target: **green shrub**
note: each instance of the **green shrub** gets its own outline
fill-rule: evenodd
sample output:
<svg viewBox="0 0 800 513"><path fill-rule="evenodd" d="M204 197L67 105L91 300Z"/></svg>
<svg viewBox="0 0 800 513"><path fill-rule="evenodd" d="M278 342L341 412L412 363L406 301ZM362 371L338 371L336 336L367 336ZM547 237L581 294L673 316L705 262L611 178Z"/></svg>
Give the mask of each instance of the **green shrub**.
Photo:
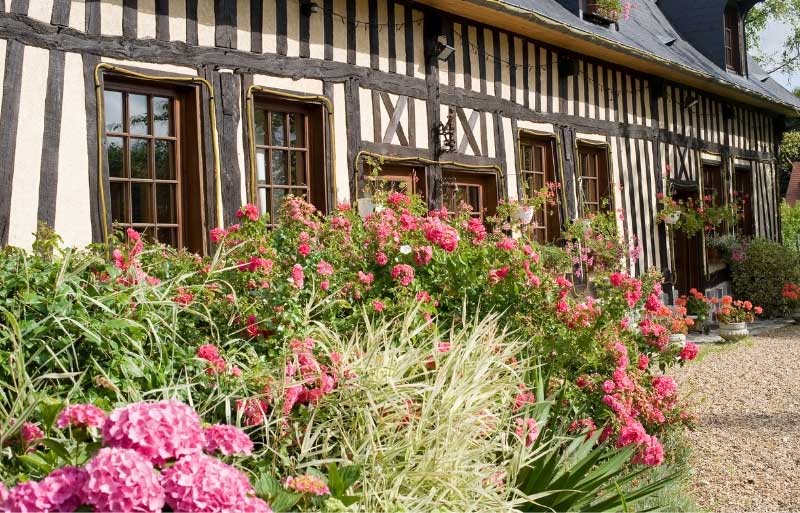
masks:
<svg viewBox="0 0 800 513"><path fill-rule="evenodd" d="M733 283L733 292L735 297L748 300L764 308L765 315L772 317L782 315L787 307L781 293L785 283L796 282L800 279L800 255L776 242L763 239L756 239L746 246L743 258L732 263Z"/></svg>
<svg viewBox="0 0 800 513"><path fill-rule="evenodd" d="M800 251L800 202L796 202L794 206L789 205L784 199L781 205L782 236L784 245L789 248L796 251Z"/></svg>

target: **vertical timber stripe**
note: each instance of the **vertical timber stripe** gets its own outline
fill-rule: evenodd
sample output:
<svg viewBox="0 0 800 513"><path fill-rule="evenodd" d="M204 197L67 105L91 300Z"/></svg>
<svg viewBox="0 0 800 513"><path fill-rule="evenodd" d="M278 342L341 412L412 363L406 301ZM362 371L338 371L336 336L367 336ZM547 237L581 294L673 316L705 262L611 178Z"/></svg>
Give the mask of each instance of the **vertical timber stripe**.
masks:
<svg viewBox="0 0 800 513"><path fill-rule="evenodd" d="M379 21L378 16L378 0L369 0L368 6L369 28L370 67L373 69L379 69L379 63L380 45L378 31L378 25Z"/></svg>
<svg viewBox="0 0 800 513"><path fill-rule="evenodd" d="M94 35L99 35L101 32L101 21L100 17L101 9L101 0L85 0L85 30L87 34Z"/></svg>
<svg viewBox="0 0 800 513"><path fill-rule="evenodd" d="M71 4L71 0L54 0L53 9L51 20L52 25L64 27L69 25L70 10Z"/></svg>
<svg viewBox="0 0 800 513"><path fill-rule="evenodd" d="M276 7L275 16L277 43L277 53L280 55L287 55L288 49L288 43L287 39L288 29L288 23L287 0L276 0Z"/></svg>
<svg viewBox="0 0 800 513"><path fill-rule="evenodd" d="M237 2L234 0L215 0L214 10L215 16L215 44L217 47L232 48L236 48L237 38L236 32L237 28Z"/></svg>
<svg viewBox="0 0 800 513"><path fill-rule="evenodd" d="M222 224L224 220L219 220L217 214L216 202L217 184L215 180L214 159L212 148L212 141L211 130L202 130L203 173L205 184L205 192L206 218L208 226L217 226ZM201 126L211 126L210 114L208 106L210 101L209 90L205 87L200 87L201 103ZM198 76L203 78L216 87L214 74L209 65L198 67ZM214 89L215 99L218 105L221 100L219 89ZM220 119L217 124L219 129L220 123ZM207 249L211 249L210 242Z"/></svg>
<svg viewBox="0 0 800 513"><path fill-rule="evenodd" d="M477 39L479 63L480 91L483 94L487 94L487 85L486 83L487 79L486 60L484 57L486 49L485 48L485 37L483 29L477 29Z"/></svg>
<svg viewBox="0 0 800 513"><path fill-rule="evenodd" d="M333 60L334 29L333 24L334 21L332 12L333 10L333 0L324 0L324 47L325 45L324 56L325 60Z"/></svg>
<svg viewBox="0 0 800 513"><path fill-rule="evenodd" d="M337 182L335 176L335 164L333 160L332 141L332 135L329 131L329 124L323 124L324 128L324 153L325 157L324 168L326 188L326 203L327 207L322 211L330 212L337 203L336 195L339 191L335 190ZM334 105L335 98L333 82L328 81L323 82L323 95L330 100L330 105ZM324 108L323 116L327 116L330 112L327 105ZM334 131L336 127L331 127Z"/></svg>
<svg viewBox="0 0 800 513"><path fill-rule="evenodd" d="M397 40L395 14L395 4L394 0L387 0L387 21L386 19L388 36L387 50L388 58L388 69L390 73L397 73L397 52L396 48Z"/></svg>
<svg viewBox="0 0 800 513"><path fill-rule="evenodd" d="M406 76L414 76L414 71L415 61L414 56L415 46L414 35L413 10L407 5L404 10L405 47L406 63ZM421 65L424 63L418 63Z"/></svg>
<svg viewBox="0 0 800 513"><path fill-rule="evenodd" d="M101 242L103 235L101 225L97 157L98 140L97 135L98 122L97 117L97 107L94 82L94 72L96 67L100 62L100 57L89 54L83 54L83 68L85 95L86 127L86 135L88 158L88 172L90 199L90 211L93 242Z"/></svg>
<svg viewBox="0 0 800 513"><path fill-rule="evenodd" d="M241 81L239 76L232 73L222 73L214 72L215 91L217 91L217 107L219 123L219 134L220 154L229 156L221 160L222 172L222 188L224 221L226 225L236 221L235 214L241 203L241 172L238 159L232 157L238 155L238 134L240 115L240 97Z"/></svg>
<svg viewBox="0 0 800 513"><path fill-rule="evenodd" d="M165 41L170 41L169 18L169 0L156 0L156 36L158 40Z"/></svg>
<svg viewBox="0 0 800 513"><path fill-rule="evenodd" d="M263 51L262 41L263 19L263 2L257 1L251 1L250 3L251 11L250 9L251 51L255 53L262 53Z"/></svg>
<svg viewBox="0 0 800 513"><path fill-rule="evenodd" d="M0 164L0 246L8 243L13 176L15 164L16 140L19 117L22 72L24 51L24 46L20 42L13 40L8 40L6 48L2 103L0 110L0 155L4 156Z"/></svg>
<svg viewBox="0 0 800 513"><path fill-rule="evenodd" d="M305 58L310 57L310 39L311 37L310 30L311 21L309 16L302 12L299 12L299 56Z"/></svg>
<svg viewBox="0 0 800 513"><path fill-rule="evenodd" d="M242 74L241 79L240 104L243 112L240 117L242 121L242 141L248 144L249 139L250 125L247 121L247 116L245 111L248 107L246 100L247 89L254 84L254 78L252 74ZM243 154L244 156L244 165L242 170L245 186L245 198L247 203L251 203L251 198L256 194L251 187L251 178L249 171L251 168L250 153L246 147Z"/></svg>
<svg viewBox="0 0 800 513"><path fill-rule="evenodd" d="M364 178L362 172L355 176L352 168L357 154L360 149L361 133L360 99L359 90L359 81L355 78L349 78L345 84L346 119L347 145L347 174L350 179L350 185L351 199L356 199L360 190L362 190Z"/></svg>
<svg viewBox="0 0 800 513"><path fill-rule="evenodd" d="M198 0L186 0L186 44L192 46L197 46L199 37L198 30Z"/></svg>
<svg viewBox="0 0 800 513"><path fill-rule="evenodd" d="M64 82L65 54L61 51L51 50L49 57L49 64L45 102L44 125L39 187L38 213L37 218L46 223L50 228L55 227L55 222L59 161L59 148L62 118L62 106Z"/></svg>
<svg viewBox="0 0 800 513"><path fill-rule="evenodd" d="M10 11L11 13L18 14L27 15L29 6L29 0L11 0ZM41 0L34 0L39 1Z"/></svg>
<svg viewBox="0 0 800 513"><path fill-rule="evenodd" d="M124 0L123 7L123 18L122 23L123 37L130 39L137 39L138 0Z"/></svg>

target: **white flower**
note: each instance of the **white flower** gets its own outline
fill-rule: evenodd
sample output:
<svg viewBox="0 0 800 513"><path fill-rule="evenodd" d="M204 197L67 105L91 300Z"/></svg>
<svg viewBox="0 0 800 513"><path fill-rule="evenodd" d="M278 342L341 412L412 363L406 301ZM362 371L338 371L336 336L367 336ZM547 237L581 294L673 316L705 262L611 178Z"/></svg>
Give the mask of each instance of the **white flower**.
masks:
<svg viewBox="0 0 800 513"><path fill-rule="evenodd" d="M406 255L411 253L412 251L412 247L409 245L404 245L399 248L401 254L402 254Z"/></svg>

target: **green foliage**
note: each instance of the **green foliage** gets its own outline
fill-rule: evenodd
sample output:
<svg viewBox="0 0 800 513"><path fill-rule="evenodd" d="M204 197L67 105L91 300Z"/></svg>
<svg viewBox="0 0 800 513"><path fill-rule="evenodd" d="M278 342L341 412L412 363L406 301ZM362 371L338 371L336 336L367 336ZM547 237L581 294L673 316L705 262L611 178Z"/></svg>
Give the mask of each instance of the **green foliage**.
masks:
<svg viewBox="0 0 800 513"><path fill-rule="evenodd" d="M784 199L781 204L781 218L782 236L783 244L787 247L796 251L800 251L800 202L796 202L794 206L789 205Z"/></svg>
<svg viewBox="0 0 800 513"><path fill-rule="evenodd" d="M800 69L800 0L767 0L755 5L750 11L745 23L747 43L747 47L759 63L770 73L777 70L781 70L785 73L791 73ZM781 49L773 52L765 52L761 46L760 36L767 28L770 23L780 23L789 26L789 33L783 43Z"/></svg>
<svg viewBox="0 0 800 513"><path fill-rule="evenodd" d="M766 316L774 317L785 313L785 301L781 294L785 283L797 283L800 279L800 254L776 242L764 239L755 239L746 246L743 257L740 261L733 261L732 265L733 285L733 296L741 298L746 298L754 304L762 306Z"/></svg>
<svg viewBox="0 0 800 513"><path fill-rule="evenodd" d="M792 167L792 163L800 161L800 131L795 130L793 131L789 131L784 133L780 148L781 162L780 160L781 168L785 171L790 171Z"/></svg>

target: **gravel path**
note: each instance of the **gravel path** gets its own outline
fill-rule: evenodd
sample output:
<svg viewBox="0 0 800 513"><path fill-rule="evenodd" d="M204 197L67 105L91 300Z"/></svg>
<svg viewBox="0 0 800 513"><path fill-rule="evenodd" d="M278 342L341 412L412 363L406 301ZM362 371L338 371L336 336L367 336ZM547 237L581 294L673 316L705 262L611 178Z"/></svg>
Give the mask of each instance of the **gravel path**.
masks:
<svg viewBox="0 0 800 513"><path fill-rule="evenodd" d="M749 341L723 346L704 346L702 360L677 371L676 378L684 395L694 401L698 419L697 429L689 434L692 451L691 466L693 470L690 491L699 507L713 512L750 511L800 511L800 368L797 363L800 352L800 326L791 326L755 337Z"/></svg>

